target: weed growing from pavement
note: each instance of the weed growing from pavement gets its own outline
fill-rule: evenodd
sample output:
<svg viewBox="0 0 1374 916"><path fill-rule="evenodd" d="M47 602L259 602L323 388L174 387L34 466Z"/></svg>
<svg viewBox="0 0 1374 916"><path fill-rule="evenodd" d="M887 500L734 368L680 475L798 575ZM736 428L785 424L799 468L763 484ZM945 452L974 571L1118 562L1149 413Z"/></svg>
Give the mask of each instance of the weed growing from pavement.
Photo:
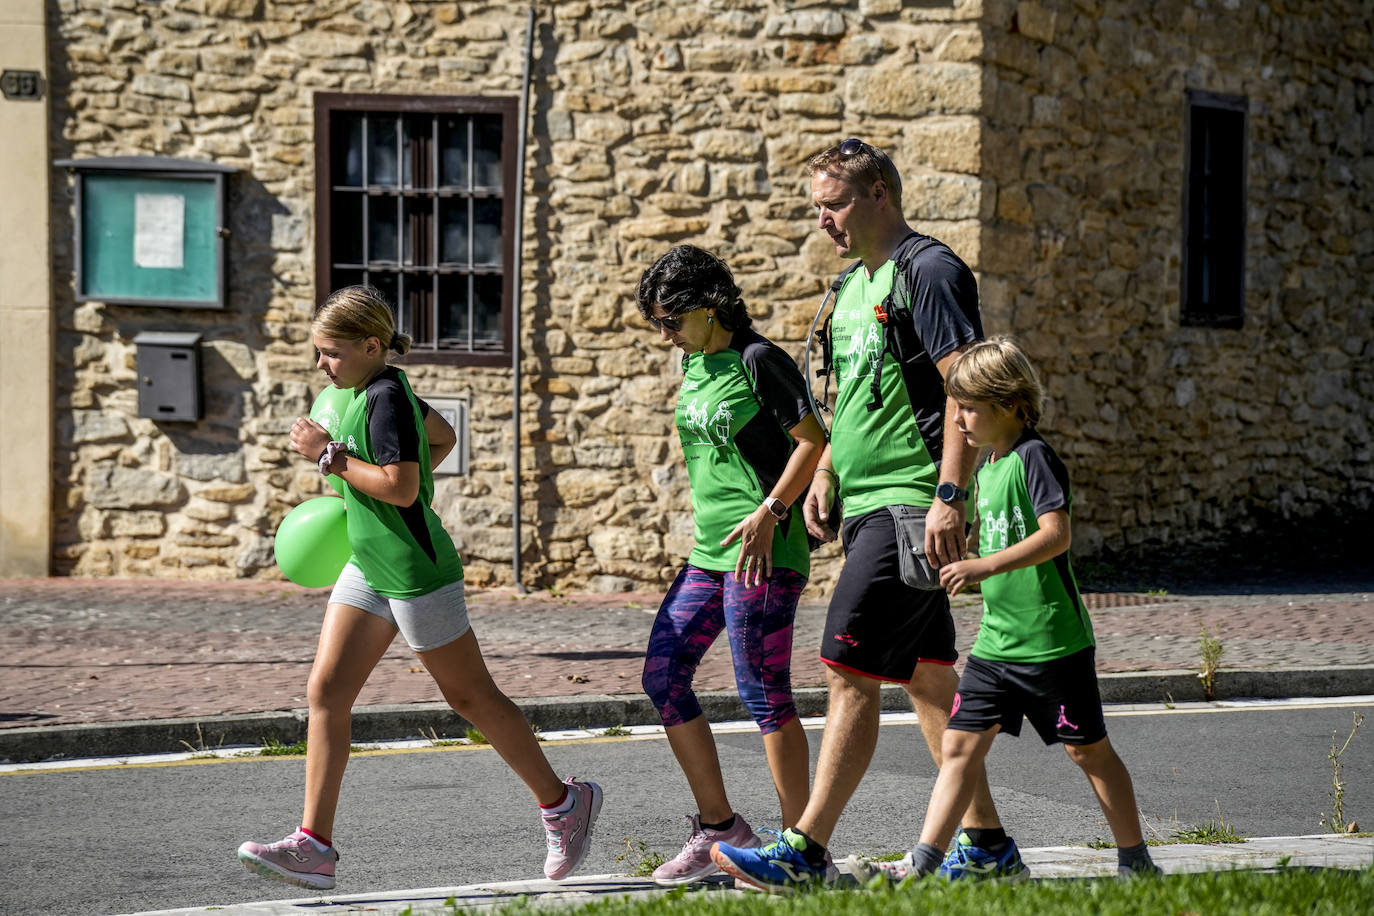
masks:
<svg viewBox="0 0 1374 916"><path fill-rule="evenodd" d="M649 849L647 844L644 840L635 841L629 836L624 838L625 851L617 856L615 862L627 864L628 868L627 875L634 877L650 877L656 869L667 861L665 856Z"/></svg>
<svg viewBox="0 0 1374 916"><path fill-rule="evenodd" d="M1215 691L1217 674L1220 668L1220 660L1224 652L1224 648L1219 640L1211 636L1207 631L1205 625L1201 625L1200 649L1202 661L1201 669L1198 674L1202 687L1205 700L1211 701L1216 699Z"/></svg>
<svg viewBox="0 0 1374 916"><path fill-rule="evenodd" d="M601 734L607 737L618 737L631 735L632 733L630 729L618 724L604 729Z"/></svg>
<svg viewBox="0 0 1374 916"><path fill-rule="evenodd" d="M195 723L197 741L195 745L179 738L179 743L186 747L191 754L191 759L201 759L214 758L218 756L218 751L223 747L224 735L221 734L219 742L215 748L207 747L200 723Z"/></svg>
<svg viewBox="0 0 1374 916"><path fill-rule="evenodd" d="M1219 801L1216 801L1217 815L1215 821L1210 820L1202 825L1177 831L1173 834L1172 843L1216 844L1245 843L1245 838L1236 832L1233 826L1225 822L1220 811Z"/></svg>
<svg viewBox="0 0 1374 916"><path fill-rule="evenodd" d="M437 731L431 726L427 736L421 728L421 737L428 738L432 747L445 747L461 745L466 743L460 739L452 738L442 738L437 735Z"/></svg>
<svg viewBox="0 0 1374 916"><path fill-rule="evenodd" d="M1329 795L1332 800L1332 810L1329 815L1323 812L1319 823L1327 830L1338 833L1356 833L1360 829L1355 821L1346 822L1343 803L1344 799L1345 782L1342 778L1342 765L1341 758L1363 723L1364 715L1356 711L1353 715L1353 726L1344 743L1337 749L1337 733L1333 732L1328 758L1332 767L1332 785Z"/></svg>
<svg viewBox="0 0 1374 916"><path fill-rule="evenodd" d="M263 747L256 752L256 756L303 756L306 752L306 742L303 740L285 744L275 737L266 737L263 742Z"/></svg>
<svg viewBox="0 0 1374 916"><path fill-rule="evenodd" d="M1035 913L1041 916L1125 916L1129 914L1227 913L1306 914L1334 916L1367 911L1369 899L1374 899L1374 869L1357 870L1286 868L1274 872L1236 871L1176 875L1120 881L1116 879L1042 880L1011 884L995 882L946 882L936 879L867 888L850 887L781 897L752 893L728 893L708 886L682 887L664 894L610 897L576 909L577 916L659 916L669 905L676 916L889 916L985 916L989 913ZM494 911L502 916L538 916L549 911L537 898L525 898ZM454 916L468 911L450 904Z"/></svg>
<svg viewBox="0 0 1374 916"><path fill-rule="evenodd" d="M484 745L490 743L488 739L477 728L470 727L465 730L465 736L468 742L475 744L480 744Z"/></svg>

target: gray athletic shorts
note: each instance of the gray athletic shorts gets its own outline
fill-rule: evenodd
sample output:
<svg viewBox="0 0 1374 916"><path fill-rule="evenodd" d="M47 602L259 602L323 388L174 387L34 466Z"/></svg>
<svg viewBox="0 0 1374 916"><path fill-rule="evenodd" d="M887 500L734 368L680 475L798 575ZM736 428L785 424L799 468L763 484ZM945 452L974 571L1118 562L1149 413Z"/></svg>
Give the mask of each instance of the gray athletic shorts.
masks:
<svg viewBox="0 0 1374 916"><path fill-rule="evenodd" d="M358 608L390 622L397 628L413 651L422 652L436 649L463 636L470 628L462 580L410 599L389 598L379 594L368 585L361 570L351 562L346 564L331 593L329 602Z"/></svg>

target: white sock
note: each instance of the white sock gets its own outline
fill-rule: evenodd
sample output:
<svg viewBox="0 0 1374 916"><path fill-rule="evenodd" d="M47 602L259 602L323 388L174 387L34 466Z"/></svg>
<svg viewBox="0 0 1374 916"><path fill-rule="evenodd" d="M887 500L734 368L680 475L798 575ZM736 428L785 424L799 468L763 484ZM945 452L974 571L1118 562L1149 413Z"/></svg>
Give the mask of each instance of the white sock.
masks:
<svg viewBox="0 0 1374 916"><path fill-rule="evenodd" d="M324 844L315 838L307 834L306 835L306 839L312 844L316 851L322 854L328 851L331 847Z"/></svg>
<svg viewBox="0 0 1374 916"><path fill-rule="evenodd" d="M570 811L574 807L576 799L574 793L568 790L563 801L557 805L541 808L541 813L547 816L558 815Z"/></svg>

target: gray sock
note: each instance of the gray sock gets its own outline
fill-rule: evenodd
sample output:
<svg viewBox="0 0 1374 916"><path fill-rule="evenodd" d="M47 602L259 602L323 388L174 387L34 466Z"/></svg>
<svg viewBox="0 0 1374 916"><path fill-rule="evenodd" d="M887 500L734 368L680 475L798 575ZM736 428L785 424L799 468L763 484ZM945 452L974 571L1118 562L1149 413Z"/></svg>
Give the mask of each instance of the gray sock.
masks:
<svg viewBox="0 0 1374 916"><path fill-rule="evenodd" d="M1145 842L1142 842L1134 846L1128 847L1118 847L1118 864L1120 872L1136 872L1153 873L1157 872Z"/></svg>
<svg viewBox="0 0 1374 916"><path fill-rule="evenodd" d="M926 843L918 843L911 852L914 866L918 874L923 876L936 873L944 858L944 851L930 844Z"/></svg>

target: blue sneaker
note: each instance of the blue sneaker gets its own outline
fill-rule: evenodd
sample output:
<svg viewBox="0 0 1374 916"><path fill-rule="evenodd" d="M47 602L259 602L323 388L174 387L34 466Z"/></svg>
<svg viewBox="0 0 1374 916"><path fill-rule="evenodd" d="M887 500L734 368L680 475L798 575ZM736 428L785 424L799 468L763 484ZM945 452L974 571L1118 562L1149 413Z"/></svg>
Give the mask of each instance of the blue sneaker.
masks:
<svg viewBox="0 0 1374 916"><path fill-rule="evenodd" d="M762 847L740 848L720 843L714 844L711 849L711 857L717 867L738 880L769 893L788 895L799 889L831 883L839 876L827 851L823 867L809 865L802 853L807 844L806 838L792 829L782 831L774 842Z"/></svg>
<svg viewBox="0 0 1374 916"><path fill-rule="evenodd" d="M993 853L974 845L965 832L959 831L954 847L940 867L939 875L950 880L999 878L1013 883L1029 877L1029 870L1022 860L1014 841L1009 837L1001 852Z"/></svg>

